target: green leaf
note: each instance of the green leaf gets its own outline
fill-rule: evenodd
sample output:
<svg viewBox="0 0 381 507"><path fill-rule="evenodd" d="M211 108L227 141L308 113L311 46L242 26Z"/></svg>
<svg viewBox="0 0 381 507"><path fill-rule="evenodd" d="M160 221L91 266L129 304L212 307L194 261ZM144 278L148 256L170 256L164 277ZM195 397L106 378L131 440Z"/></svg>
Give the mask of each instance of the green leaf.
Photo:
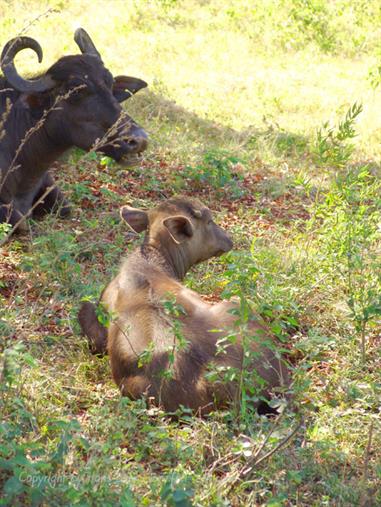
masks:
<svg viewBox="0 0 381 507"><path fill-rule="evenodd" d="M4 487L4 492L8 495L15 496L19 494L24 491L25 487L18 477L14 476L13 476L5 482Z"/></svg>

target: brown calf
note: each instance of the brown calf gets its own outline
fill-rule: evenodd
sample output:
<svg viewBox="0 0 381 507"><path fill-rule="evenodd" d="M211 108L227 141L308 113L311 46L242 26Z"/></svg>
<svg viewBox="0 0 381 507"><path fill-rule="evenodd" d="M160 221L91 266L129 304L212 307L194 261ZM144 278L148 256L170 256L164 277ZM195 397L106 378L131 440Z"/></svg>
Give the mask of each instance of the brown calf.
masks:
<svg viewBox="0 0 381 507"><path fill-rule="evenodd" d="M146 231L144 242L124 262L119 273L106 288L101 297L101 303L115 317L107 331L97 320L94 304L84 303L79 314L80 324L94 352L103 354L108 348L113 377L122 394L134 399L144 396L152 398L154 402L170 412L182 405L204 414L240 397L237 382L207 379L207 373L216 369L223 377L223 371L230 367L241 372L243 363L242 337L235 326L237 318L233 313L238 303L224 301L217 304L205 303L197 293L184 287L180 282L190 267L200 262L229 251L233 245L226 232L213 221L210 210L196 200L187 198L172 198L147 212L126 206L121 209L121 216L136 233ZM272 389L288 384L288 372L284 363L274 351L274 341L265 326L256 320L249 321L248 332L253 338L250 342L253 359L250 366L254 378L260 378L259 394L268 398ZM220 346L226 335L234 333L234 328L237 335L235 341Z"/></svg>

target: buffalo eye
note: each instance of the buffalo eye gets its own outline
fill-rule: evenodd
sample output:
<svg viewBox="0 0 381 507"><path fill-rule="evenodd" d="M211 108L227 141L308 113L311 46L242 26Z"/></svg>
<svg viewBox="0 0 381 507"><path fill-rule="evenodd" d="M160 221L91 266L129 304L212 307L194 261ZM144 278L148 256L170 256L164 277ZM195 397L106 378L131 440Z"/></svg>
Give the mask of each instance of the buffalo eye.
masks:
<svg viewBox="0 0 381 507"><path fill-rule="evenodd" d="M79 82L74 84L70 84L68 92L70 93L69 98L69 99L73 101L77 101L82 99L88 95L90 91L88 86L84 83L83 82L81 83Z"/></svg>

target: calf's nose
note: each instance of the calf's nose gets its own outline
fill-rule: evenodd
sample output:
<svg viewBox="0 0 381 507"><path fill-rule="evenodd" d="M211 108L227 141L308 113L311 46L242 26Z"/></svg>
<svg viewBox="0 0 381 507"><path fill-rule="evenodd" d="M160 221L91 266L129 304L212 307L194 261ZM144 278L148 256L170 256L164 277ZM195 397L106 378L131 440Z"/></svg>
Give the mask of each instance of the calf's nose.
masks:
<svg viewBox="0 0 381 507"><path fill-rule="evenodd" d="M224 253L229 252L233 247L233 242L229 236L227 235L226 234L225 240L223 244L223 249Z"/></svg>

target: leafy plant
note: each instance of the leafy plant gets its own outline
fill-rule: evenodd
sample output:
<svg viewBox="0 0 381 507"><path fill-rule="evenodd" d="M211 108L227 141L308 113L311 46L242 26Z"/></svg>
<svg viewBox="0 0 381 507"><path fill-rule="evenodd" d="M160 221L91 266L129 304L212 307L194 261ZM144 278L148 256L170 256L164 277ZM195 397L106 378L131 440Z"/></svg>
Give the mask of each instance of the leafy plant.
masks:
<svg viewBox="0 0 381 507"><path fill-rule="evenodd" d="M329 23L330 14L327 3L323 0L295 0L293 3L293 8L291 9L290 16L293 20L300 31L300 36L305 38L311 41L315 41L322 50L327 52L334 49L336 45L336 37Z"/></svg>
<svg viewBox="0 0 381 507"><path fill-rule="evenodd" d="M235 400L235 413L242 427L250 428L252 418L258 403L265 400L261 398L260 393L266 386L266 381L252 368L252 364L258 361L258 351L252 347L252 342L265 343L279 358L283 348L266 338L261 330L253 332L254 327L250 327L250 322L258 320L263 324L263 314L268 322L269 327L279 338L283 337L284 329L283 324L269 300L266 304L258 291L258 281L262 274L254 256L254 248L255 240L253 240L251 252L232 252L227 255L228 267L224 274L226 282L222 296L229 299L234 298L237 302L237 308L233 311L237 318L234 327L218 346L222 348L236 342L238 335L242 336L243 358L242 368L238 371L233 368L226 368L223 372L225 381L237 381L239 388L239 399ZM289 322L297 322L288 317Z"/></svg>
<svg viewBox="0 0 381 507"><path fill-rule="evenodd" d="M192 501L194 494L194 490L192 486L192 477L188 475L182 477L178 472L174 472L168 475L162 487L160 495L161 500L169 507L192 507L193 503Z"/></svg>
<svg viewBox="0 0 381 507"><path fill-rule="evenodd" d="M349 168L343 174L336 177L334 184L322 203L317 206L315 219L321 220L319 231L321 249L323 263L331 276L338 283L344 283L346 290L346 299L355 328L355 332L360 339L362 359L365 363L367 329L376 326L380 322L381 310L381 259L380 250L381 232L380 228L381 218L381 182L370 174L369 167L363 166L359 168Z"/></svg>
<svg viewBox="0 0 381 507"><path fill-rule="evenodd" d="M33 271L36 265L38 265L40 274L50 277L61 284L61 290L65 289L67 291L72 292L76 290L73 282L77 281L78 286L82 284L80 279L81 271L81 267L78 261L78 257L81 251L80 245L77 242L76 237L72 232L57 231L53 231L48 235L43 235L36 238L33 242L33 254L25 255L23 259L23 267L25 271ZM50 291L50 286L45 289Z"/></svg>
<svg viewBox="0 0 381 507"><path fill-rule="evenodd" d="M25 401L23 381L23 369L28 368L36 368L36 362L26 350L22 343L18 343L11 347L5 349L1 356L1 362L0 407L2 415L2 421L0 425L0 481L3 487L3 494L1 505L14 505L17 498L28 496L33 504L40 504L51 486L49 479L64 461L69 449L69 444L80 427L77 421L67 421L51 419L47 422L44 432L50 439L55 440L56 446L52 451L45 447L41 441L35 441L34 433L38 427L38 420Z"/></svg>
<svg viewBox="0 0 381 507"><path fill-rule="evenodd" d="M375 326L381 314L381 259L380 250L381 232L380 228L381 218L381 182L372 175L368 165L357 167L347 165L354 147L345 142L357 135L353 124L363 108L355 103L348 111L344 120L340 122L337 129L331 128L323 135L320 129L317 135L317 153L319 161L325 166L332 166L337 170L330 190L321 203L317 203L312 223L314 228L317 220L321 221L318 230L321 246L326 253L326 267L333 278L345 284L347 302L356 333L360 338L362 359L365 363L366 345L366 331L369 326Z"/></svg>
<svg viewBox="0 0 381 507"><path fill-rule="evenodd" d="M349 160L354 150L354 145L346 141L352 139L356 136L355 123L357 118L363 110L363 105L355 103L348 110L344 119L335 127L331 127L328 122L324 123L322 128L317 131L314 153L316 163L322 166L327 166L337 168L341 168L345 166Z"/></svg>
<svg viewBox="0 0 381 507"><path fill-rule="evenodd" d="M184 173L186 177L192 179L200 185L206 184L219 191L223 191L235 197L242 196L245 191L238 183L243 180L243 176L239 171L235 170L235 166L243 162L237 157L229 154L222 150L217 151L209 151L204 154L203 162L195 166L186 166Z"/></svg>
<svg viewBox="0 0 381 507"><path fill-rule="evenodd" d="M7 237L9 233L12 228L11 224L7 223L1 223L0 226L0 244Z"/></svg>

